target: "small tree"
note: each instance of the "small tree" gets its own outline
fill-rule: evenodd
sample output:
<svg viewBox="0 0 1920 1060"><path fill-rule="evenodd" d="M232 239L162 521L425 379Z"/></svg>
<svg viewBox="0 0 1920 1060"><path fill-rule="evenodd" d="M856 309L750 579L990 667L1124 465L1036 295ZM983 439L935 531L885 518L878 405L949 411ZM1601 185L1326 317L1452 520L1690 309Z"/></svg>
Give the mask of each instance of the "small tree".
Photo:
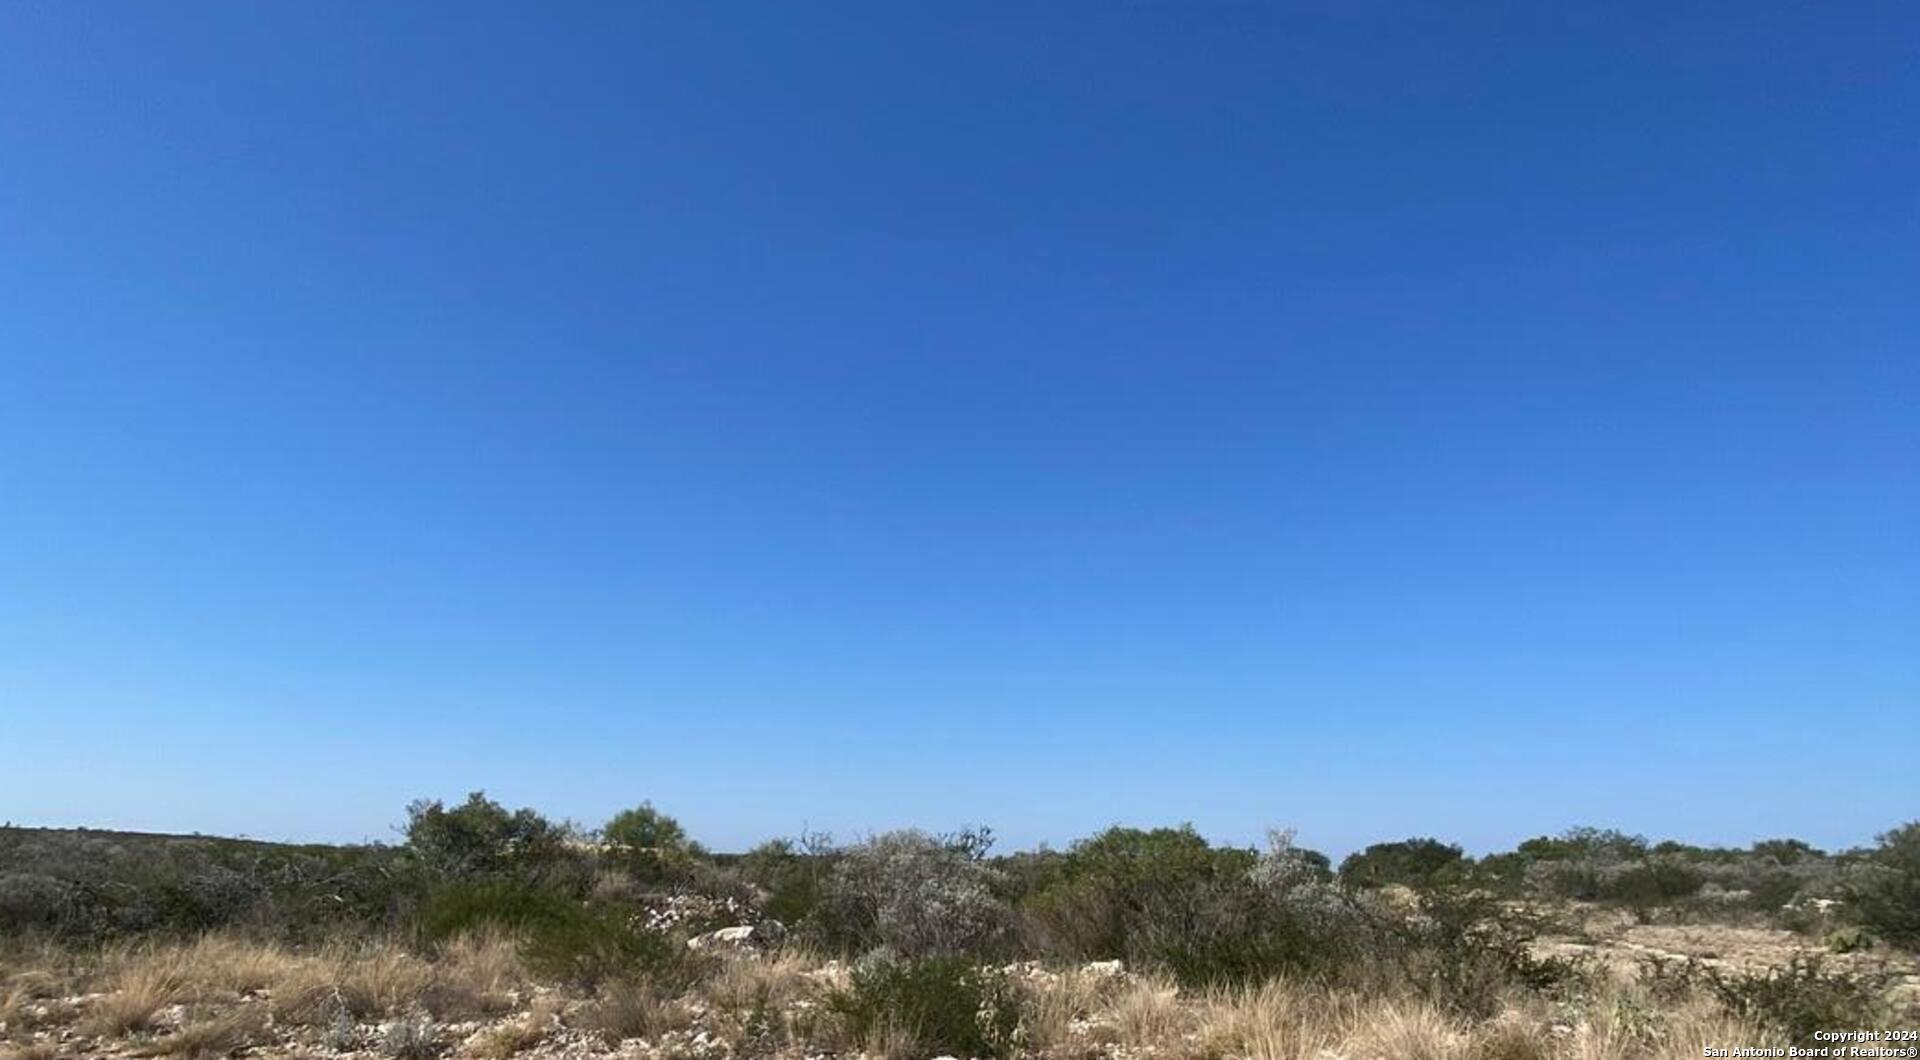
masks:
<svg viewBox="0 0 1920 1060"><path fill-rule="evenodd" d="M1519 853L1535 860L1564 860L1585 859L1605 863L1614 863L1641 858L1649 852L1649 843L1645 837L1616 830L1586 826L1579 826L1568 829L1557 837L1539 837L1522 842L1517 849Z"/></svg>
<svg viewBox="0 0 1920 1060"><path fill-rule="evenodd" d="M1645 859L1622 870L1606 884L1602 897L1621 902L1643 911L1697 894L1705 880L1700 872L1680 859L1668 856L1657 856Z"/></svg>
<svg viewBox="0 0 1920 1060"><path fill-rule="evenodd" d="M1344 859L1339 870L1341 880L1358 887L1376 887L1392 884L1400 884L1417 888L1427 888L1460 880L1466 867L1462 848L1429 838L1414 838L1403 841L1375 844Z"/></svg>
<svg viewBox="0 0 1920 1060"><path fill-rule="evenodd" d="M615 815L600 831L611 855L635 878L644 882L656 883L684 878L707 852L690 838L678 821L653 807L649 802Z"/></svg>
<svg viewBox="0 0 1920 1060"><path fill-rule="evenodd" d="M571 831L567 826L555 824L528 807L511 812L479 791L471 793L465 802L450 809L438 800L418 800L408 806L407 845L426 867L445 876L468 877L535 872L549 868L565 860Z"/></svg>
<svg viewBox="0 0 1920 1060"><path fill-rule="evenodd" d="M1758 841L1752 845L1751 853L1758 857L1770 858L1783 866L1789 866L1824 857L1824 852L1801 840L1788 838Z"/></svg>
<svg viewBox="0 0 1920 1060"><path fill-rule="evenodd" d="M1862 924L1887 942L1907 948L1920 948L1920 821L1913 821L1881 835L1869 862L1855 869L1853 882L1847 887L1847 898L1853 914Z"/></svg>

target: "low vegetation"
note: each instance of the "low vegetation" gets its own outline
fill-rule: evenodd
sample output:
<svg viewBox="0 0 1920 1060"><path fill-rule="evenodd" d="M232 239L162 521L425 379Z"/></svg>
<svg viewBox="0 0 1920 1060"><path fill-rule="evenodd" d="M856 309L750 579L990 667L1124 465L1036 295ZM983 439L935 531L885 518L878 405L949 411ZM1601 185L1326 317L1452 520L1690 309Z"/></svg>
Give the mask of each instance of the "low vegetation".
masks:
<svg viewBox="0 0 1920 1060"><path fill-rule="evenodd" d="M697 1060L760 1056L1305 1058L1420 1057L1498 1060L1699 1056L1706 1047L1809 1045L1815 1031L1913 1025L1920 988L1920 823L1892 829L1872 848L1830 854L1788 839L1737 850L1699 848L1582 828L1480 858L1431 837L1374 844L1335 864L1276 831L1261 848L1218 847L1189 827L1111 829L1062 849L995 856L989 831L893 832L842 845L820 835L771 842L737 858L710 854L664 812L643 803L592 832L474 794L456 805L424 800L409 807L404 844L351 848L301 847L190 837L0 829L0 1060L106 1056L510 1057L621 1055Z"/></svg>

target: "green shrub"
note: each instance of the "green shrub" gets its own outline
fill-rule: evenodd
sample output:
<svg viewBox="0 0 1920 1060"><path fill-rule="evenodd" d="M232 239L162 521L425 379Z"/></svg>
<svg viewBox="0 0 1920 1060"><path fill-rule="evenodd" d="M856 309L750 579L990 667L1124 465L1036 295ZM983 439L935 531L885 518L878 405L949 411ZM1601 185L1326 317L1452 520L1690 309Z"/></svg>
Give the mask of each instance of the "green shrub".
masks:
<svg viewBox="0 0 1920 1060"><path fill-rule="evenodd" d="M874 1040L876 1033L894 1027L910 1036L922 1054L968 1057L999 1057L1010 1052L1020 1015L1016 993L1001 973L981 967L961 957L936 957L917 960L879 959L862 961L853 971L849 986L828 996L827 1008L837 1018L850 1041L861 1044Z"/></svg>
<svg viewBox="0 0 1920 1060"><path fill-rule="evenodd" d="M1275 898L1245 877L1221 877L1179 890L1159 892L1146 899L1129 923L1123 956L1129 964L1169 974L1183 985L1196 988L1256 983L1279 976L1305 977L1320 974L1364 952L1372 925L1361 916L1316 916Z"/></svg>
<svg viewBox="0 0 1920 1060"><path fill-rule="evenodd" d="M1531 992L1559 990L1564 993L1587 983L1590 970L1569 960L1537 957L1531 945L1539 930L1533 918L1505 909L1488 896L1478 893L1440 892L1426 896L1415 913L1387 918L1392 941L1370 952L1373 979L1397 980L1403 987L1447 1009L1478 1020L1496 1015L1515 988Z"/></svg>
<svg viewBox="0 0 1920 1060"><path fill-rule="evenodd" d="M1748 974L1709 971L1707 984L1729 1009L1757 1021L1777 1027L1797 1041L1808 1042L1816 1030L1874 1025L1886 1014L1885 993L1890 979L1883 975L1827 969L1818 957L1794 956L1786 967Z"/></svg>
<svg viewBox="0 0 1920 1060"><path fill-rule="evenodd" d="M1915 821L1880 835L1878 848L1873 851L1867 864L1857 866L1847 887L1848 914L1878 937L1892 944L1910 949L1920 949L1920 821Z"/></svg>
<svg viewBox="0 0 1920 1060"><path fill-rule="evenodd" d="M607 845L607 854L638 881L658 883L685 879L706 855L705 850L689 838L680 824L647 802L638 807L617 813L602 829L600 834Z"/></svg>
<svg viewBox="0 0 1920 1060"><path fill-rule="evenodd" d="M408 806L407 848L430 871L441 876L461 878L500 875L549 876L568 869L578 872L585 860L572 842L573 833L567 826L554 824L530 808L509 811L477 790L463 803L450 809L437 800L418 800Z"/></svg>
<svg viewBox="0 0 1920 1060"><path fill-rule="evenodd" d="M1791 902L1808 883L1807 874L1783 868L1768 867L1762 861L1743 874L1734 882L1739 890L1744 890L1748 894L1747 906L1757 911L1776 912ZM1812 867L1813 862L1796 862L1795 865Z"/></svg>
<svg viewBox="0 0 1920 1060"><path fill-rule="evenodd" d="M0 827L0 933L34 931L81 943L150 933L189 934L215 928L241 927L264 934L299 939L390 927L406 916L418 893L418 878L400 851L378 846L297 846L228 839Z"/></svg>
<svg viewBox="0 0 1920 1060"><path fill-rule="evenodd" d="M417 913L416 928L423 942L436 943L485 927L497 927L516 932L530 932L577 917L581 904L560 890L527 881L507 879L499 880L456 881L439 886L428 894Z"/></svg>
<svg viewBox="0 0 1920 1060"><path fill-rule="evenodd" d="M1382 921L1333 882L1326 857L1294 846L1291 832L1271 832L1268 851L1260 855L1243 848L1213 848L1190 827L1145 831L1118 827L1075 845L1068 853L1029 867L1030 874L1042 880L1022 904L1023 924L1032 943L1045 954L1070 959L1120 958L1136 966L1156 970L1194 987L1256 982L1279 975L1326 977L1342 964L1366 957L1386 936Z"/></svg>
<svg viewBox="0 0 1920 1060"><path fill-rule="evenodd" d="M984 859L991 838L985 832L967 832L940 838L915 830L901 830L874 837L841 851L807 927L815 940L831 950L853 954L883 947L904 958L991 953L1003 950L1010 936L1013 912L997 892L1000 876Z"/></svg>
<svg viewBox="0 0 1920 1060"><path fill-rule="evenodd" d="M831 837L817 833L801 837L798 841L783 838L767 841L741 857L737 867L740 878L766 895L762 909L766 915L790 925L798 924L814 914L820 905L833 869L834 855Z"/></svg>
<svg viewBox="0 0 1920 1060"><path fill-rule="evenodd" d="M1649 843L1645 837L1626 833L1618 830L1581 826L1568 829L1556 837L1539 837L1522 842L1516 852L1535 860L1560 860L1590 859L1605 862L1617 862L1638 859L1649 853Z"/></svg>
<svg viewBox="0 0 1920 1060"><path fill-rule="evenodd" d="M1703 874L1675 858L1662 856L1646 859L1622 870L1603 883L1601 897L1637 907L1647 907L1674 902L1697 893L1704 882Z"/></svg>
<svg viewBox="0 0 1920 1060"><path fill-rule="evenodd" d="M1826 853L1799 839L1782 838L1754 842L1750 849L1751 854L1758 858L1769 859L1782 866L1790 866L1806 861L1826 858Z"/></svg>
<svg viewBox="0 0 1920 1060"><path fill-rule="evenodd" d="M1808 1043L1816 1030L1873 1026L1889 1014L1887 990L1894 977L1884 973L1862 973L1828 968L1819 956L1794 955L1785 967L1750 973L1723 970L1693 959L1678 960L1644 959L1640 979L1655 997L1670 1001L1693 993L1717 998L1730 1012L1783 1032L1796 1042Z"/></svg>
<svg viewBox="0 0 1920 1060"><path fill-rule="evenodd" d="M697 958L688 952L681 939L635 925L631 916L613 908L589 905L553 888L516 880L458 881L435 890L422 905L417 923L422 940L432 944L484 927L505 928L520 937L522 955L531 970L539 974L591 986L613 979L647 975L662 979L692 979Z"/></svg>
<svg viewBox="0 0 1920 1060"><path fill-rule="evenodd" d="M1876 940L1870 932L1860 927L1849 927L1834 932L1827 938L1827 947L1832 953L1845 954L1868 951L1872 948Z"/></svg>
<svg viewBox="0 0 1920 1060"><path fill-rule="evenodd" d="M1460 881L1467 867L1462 848L1429 838L1412 838L1404 841L1374 844L1345 858L1339 868L1339 877L1353 886L1370 887L1397 884L1423 889Z"/></svg>
<svg viewBox="0 0 1920 1060"><path fill-rule="evenodd" d="M1021 910L1029 936L1049 955L1070 959L1123 958L1142 944L1136 937L1150 920L1181 915L1183 895L1196 894L1223 880L1243 880L1256 864L1253 851L1239 848L1214 848L1189 825L1149 830L1116 827L1074 844L1066 854L1039 866ZM1148 948L1165 949L1168 932L1162 930Z"/></svg>
<svg viewBox="0 0 1920 1060"><path fill-rule="evenodd" d="M538 925L525 936L521 953L533 973L593 987L610 980L628 980L643 977L662 983L688 983L698 978L704 964L679 938L632 925L628 917L613 910L580 906L574 916Z"/></svg>
<svg viewBox="0 0 1920 1060"><path fill-rule="evenodd" d="M1516 852L1487 855L1469 866L1463 884L1472 888L1509 897L1519 896L1526 891L1528 869L1533 862L1529 857Z"/></svg>
<svg viewBox="0 0 1920 1060"><path fill-rule="evenodd" d="M68 924L75 916L78 896L72 884L49 875L34 873L10 872L0 874L0 934L20 934L37 930L53 932Z"/></svg>

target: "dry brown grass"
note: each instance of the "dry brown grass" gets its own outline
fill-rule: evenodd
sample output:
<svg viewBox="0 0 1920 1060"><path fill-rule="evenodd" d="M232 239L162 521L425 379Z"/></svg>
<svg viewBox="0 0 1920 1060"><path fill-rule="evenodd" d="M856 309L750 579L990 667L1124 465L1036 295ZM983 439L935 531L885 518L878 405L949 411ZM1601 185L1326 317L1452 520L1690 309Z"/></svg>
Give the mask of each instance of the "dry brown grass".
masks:
<svg viewBox="0 0 1920 1060"><path fill-rule="evenodd" d="M228 1001L270 989L287 976L299 960L282 947L233 936L209 935L189 943L152 944L108 950L102 957L98 971L99 985L112 994L127 994L124 1004L133 1009L139 999L152 996L161 1004L192 1001Z"/></svg>
<svg viewBox="0 0 1920 1060"><path fill-rule="evenodd" d="M813 972L819 960L804 953L783 951L763 956L739 955L727 957L698 989L711 1008L715 1033L738 1053L755 1053L783 1043L806 1040L819 1028L821 984Z"/></svg>
<svg viewBox="0 0 1920 1060"><path fill-rule="evenodd" d="M1182 997L1167 984L1148 981L1131 984L1100 1010L1096 1037L1119 1051L1181 1057L1196 1056L1253 1060L1642 1060L1674 1060L1701 1056L1706 1045L1777 1044L1763 1029L1733 1017L1706 998L1656 1008L1629 986L1609 985L1578 1007L1554 1006L1540 1000L1514 1006L1492 1020L1464 1021L1423 1000L1403 997L1359 997L1286 982L1213 993L1201 998ZM1063 1039L1035 1037L1029 1044L1037 1050L1059 1049Z"/></svg>
<svg viewBox="0 0 1920 1060"><path fill-rule="evenodd" d="M225 935L208 935L197 940L179 954L184 979L201 999L212 999L219 996L246 996L269 989L285 977L299 958L280 945Z"/></svg>
<svg viewBox="0 0 1920 1060"><path fill-rule="evenodd" d="M12 982L0 983L0 1023L11 1027L20 1021L36 997L31 991L30 987Z"/></svg>
<svg viewBox="0 0 1920 1060"><path fill-rule="evenodd" d="M1089 1020L1122 986L1122 980L1112 975L1095 973L1076 968L1057 972L1042 972L1028 977L1021 983L1025 1045L1036 1051L1043 1051L1069 1044L1076 1021Z"/></svg>
<svg viewBox="0 0 1920 1060"><path fill-rule="evenodd" d="M684 1029L693 1023L693 1013L682 1000L667 997L652 983L643 980L614 982L603 987L598 999L582 1011L580 1026L598 1036L610 1046L631 1038L653 1038L670 1031Z"/></svg>
<svg viewBox="0 0 1920 1060"><path fill-rule="evenodd" d="M1181 999L1178 989L1171 981L1149 978L1132 980L1118 990L1099 1011L1104 1021L1104 1036L1113 1042L1160 1049L1183 1049L1187 1035L1195 1026L1195 1010Z"/></svg>
<svg viewBox="0 0 1920 1060"><path fill-rule="evenodd" d="M1550 1027L1542 1021L1511 1013L1503 1013L1500 1017L1487 1021L1474 1028L1467 1052L1471 1060L1553 1060L1555 1046Z"/></svg>
<svg viewBox="0 0 1920 1060"><path fill-rule="evenodd" d="M333 967L326 961L310 959L294 965L271 989L268 1001L268 1008L276 1022L298 1026L324 1024L336 1018L339 1012L352 1012L345 998L338 990Z"/></svg>
<svg viewBox="0 0 1920 1060"><path fill-rule="evenodd" d="M274 1020L296 1025L326 1022L343 1010L358 1018L400 1014L416 1006L427 1006L437 1017L481 1017L511 1011L526 977L511 940L501 936L478 936L450 943L437 962L427 961L394 942L335 942L308 953L237 937L212 935L187 944L154 945L110 951L102 960L101 979L107 996L89 1006L89 1034L122 1035L150 1028L154 1013L167 1004L219 1002L264 995ZM11 983L0 1001L11 1008L20 1007L33 990Z"/></svg>
<svg viewBox="0 0 1920 1060"><path fill-rule="evenodd" d="M50 1043L41 1042L9 1047L0 1047L0 1060L59 1060L60 1054L56 1046Z"/></svg>
<svg viewBox="0 0 1920 1060"><path fill-rule="evenodd" d="M459 936L443 947L436 962L436 970L443 981L458 983L484 995L510 995L528 982L528 974L521 959L517 938L499 931L487 930Z"/></svg>
<svg viewBox="0 0 1920 1060"><path fill-rule="evenodd" d="M1351 1055L1389 1057L1399 1060L1464 1060L1468 1041L1464 1028L1429 1004L1410 1001L1385 1001L1372 1004L1361 1011L1344 1044L1344 1051Z"/></svg>
<svg viewBox="0 0 1920 1060"><path fill-rule="evenodd" d="M33 1001L57 997L68 991L68 978L48 967L40 967L23 963L0 979L0 1020L6 1020Z"/></svg>
<svg viewBox="0 0 1920 1060"><path fill-rule="evenodd" d="M65 984L62 978L46 968L22 966L21 970L13 972L0 979L0 1025L5 1025L9 1033L37 1025L42 1021L33 1014L37 1008L60 1007L57 1000L64 991Z"/></svg>
<svg viewBox="0 0 1920 1060"><path fill-rule="evenodd" d="M1722 1048L1735 1044L1782 1044L1777 1035L1712 1005L1696 1001L1676 1010L1667 1011L1659 1056L1664 1060L1704 1057L1707 1045Z"/></svg>
<svg viewBox="0 0 1920 1060"><path fill-rule="evenodd" d="M742 955L727 958L701 987L701 991L713 1006L724 1011L749 1011L758 1007L785 1007L798 1000L812 996L817 990L816 980L809 974L817 962L804 954L783 952L761 957Z"/></svg>
<svg viewBox="0 0 1920 1060"><path fill-rule="evenodd" d="M188 999L190 988L185 965L177 948L148 948L117 953L107 975L110 991L90 1004L81 1032L96 1037L122 1036L150 1029L162 1007Z"/></svg>
<svg viewBox="0 0 1920 1060"><path fill-rule="evenodd" d="M1717 1004L1701 997L1659 1006L1652 1005L1637 990L1614 986L1592 1001L1576 1024L1571 1027L1561 1055L1570 1060L1673 1060L1704 1055L1706 1046L1752 1045L1757 1046L1783 1044L1775 1033L1730 1014Z"/></svg>
<svg viewBox="0 0 1920 1060"><path fill-rule="evenodd" d="M1183 994L1169 980L1069 971L1024 974L1021 1058L1063 1060L1097 1053L1163 1060L1681 1060L1712 1046L1777 1044L1777 1036L1732 1016L1707 997L1660 1001L1629 976L1593 985L1576 1001L1516 996L1496 1019L1469 1021L1416 998L1375 992L1343 993L1284 981L1238 990ZM510 937L481 934L449 943L430 961L393 942L338 942L306 952L229 936L107 951L91 973L75 963L17 964L0 979L0 1016L19 1056L0 1051L0 1060L47 1060L48 1008L75 1004L82 1035L73 1055L162 1055L193 1060L242 1052L267 1042L269 1014L278 1035L300 1024L349 1027L348 1046L372 1041L368 1020L417 1015L501 1017L535 990ZM817 1051L814 1042L873 1057L922 1060L910 1028L882 1025L849 1042L819 1002L836 974L806 954L729 957L688 996L647 981L608 984L592 999L543 990L531 1009L480 1030L460 1054L478 1060L500 1060L552 1048L562 1020L613 1045L638 1037L653 1041L698 1024L732 1056L768 1056ZM160 1015L174 1005L187 1005L184 1022ZM99 995L66 1000L85 988Z"/></svg>
<svg viewBox="0 0 1920 1060"><path fill-rule="evenodd" d="M518 1002L518 993L528 981L515 938L500 932L489 931L462 936L445 945L432 965L433 981L423 992L419 1000L436 1019L455 1020L494 1016L511 1011Z"/></svg>
<svg viewBox="0 0 1920 1060"><path fill-rule="evenodd" d="M1348 996L1331 994L1278 980L1260 986L1212 992L1198 1005L1199 1039L1209 1054L1252 1058L1258 1060L1316 1060L1346 1038L1357 1018L1355 1001Z"/></svg>
<svg viewBox="0 0 1920 1060"><path fill-rule="evenodd" d="M157 1041L151 1050L158 1055L182 1057L197 1060L228 1056L240 1050L267 1040L267 1013L258 1005L243 1005L218 1012L190 1018L175 1032Z"/></svg>
<svg viewBox="0 0 1920 1060"><path fill-rule="evenodd" d="M333 944L288 964L270 990L270 1007L276 1020L294 1024L315 1024L331 1021L341 1009L359 1019L403 1013L422 1001L435 980L433 966L394 943L378 942L357 944Z"/></svg>
<svg viewBox="0 0 1920 1060"><path fill-rule="evenodd" d="M920 1044L919 1036L913 1028L894 1021L889 1020L878 1024L869 1030L863 1039L850 1044L865 1056L882 1060L919 1060L927 1054Z"/></svg>
<svg viewBox="0 0 1920 1060"><path fill-rule="evenodd" d="M433 970L427 962L394 944L384 943L362 947L357 953L335 956L331 963L336 973L336 986L352 1012L373 1014L404 1012L417 1001L433 980Z"/></svg>
<svg viewBox="0 0 1920 1060"><path fill-rule="evenodd" d="M539 1045L559 1029L559 1017L565 1005L558 998L541 998L522 1016L483 1031L468 1046L464 1054L481 1060L506 1060Z"/></svg>

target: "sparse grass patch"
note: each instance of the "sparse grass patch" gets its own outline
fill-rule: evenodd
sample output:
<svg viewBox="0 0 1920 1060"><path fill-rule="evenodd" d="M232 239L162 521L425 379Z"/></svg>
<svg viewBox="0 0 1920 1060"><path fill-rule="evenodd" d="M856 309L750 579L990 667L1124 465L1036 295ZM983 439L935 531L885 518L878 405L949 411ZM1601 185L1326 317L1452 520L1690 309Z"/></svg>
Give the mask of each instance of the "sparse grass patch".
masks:
<svg viewBox="0 0 1920 1060"><path fill-rule="evenodd" d="M1473 1029L1466 1053L1470 1060L1551 1060L1555 1051L1549 1029L1536 1022L1508 1014L1482 1023Z"/></svg>
<svg viewBox="0 0 1920 1060"><path fill-rule="evenodd" d="M176 1031L158 1040L151 1048L155 1054L195 1060L209 1060L230 1055L241 1049L263 1042L267 1037L267 1013L259 1006L248 1005L231 1008L225 1011L192 1016Z"/></svg>
<svg viewBox="0 0 1920 1060"><path fill-rule="evenodd" d="M52 974L41 969L30 969L13 974L0 981L0 1025L5 1025L9 1032L26 1021L31 1007L39 1000L52 996L58 985Z"/></svg>
<svg viewBox="0 0 1920 1060"><path fill-rule="evenodd" d="M515 938L498 929L485 929L456 937L441 946L432 966L433 981L423 991L420 1001L436 1019L455 1020L498 1015L513 1010L519 989L529 981Z"/></svg>
<svg viewBox="0 0 1920 1060"><path fill-rule="evenodd" d="M484 995L509 995L527 982L527 972L518 950L518 940L499 930L483 930L458 936L443 946L438 955L435 969L444 981L456 982Z"/></svg>
<svg viewBox="0 0 1920 1060"><path fill-rule="evenodd" d="M817 1011L815 997L823 990L811 973L812 958L796 951L780 951L763 957L737 956L723 961L698 989L712 1009L716 1032L738 1052L755 1053L770 1051L783 1043L806 1039L815 1028Z"/></svg>
<svg viewBox="0 0 1920 1060"><path fill-rule="evenodd" d="M599 1036L609 1047L631 1038L655 1038L664 1033L685 1028L692 1023L692 1014L683 1002L671 996L651 980L617 980L603 985L596 1001L581 1013L581 1027Z"/></svg>
<svg viewBox="0 0 1920 1060"><path fill-rule="evenodd" d="M517 1018L488 1029L478 1036L468 1050L469 1054L479 1060L506 1060L535 1047L548 1038L558 1026L558 1018L563 1006L557 999L544 998L534 1003L528 1012Z"/></svg>
<svg viewBox="0 0 1920 1060"><path fill-rule="evenodd" d="M761 1007L784 1007L814 991L816 986L808 973L813 962L802 953L781 951L763 958L748 956L733 957L723 961L701 986L701 991L713 1006L721 1011L738 1012Z"/></svg>
<svg viewBox="0 0 1920 1060"><path fill-rule="evenodd" d="M1193 1027L1193 1012L1182 1004L1178 986L1171 979L1147 978L1133 981L1112 997L1102 1013L1110 1025L1118 1041L1146 1046L1171 1047L1180 1044Z"/></svg>
<svg viewBox="0 0 1920 1060"><path fill-rule="evenodd" d="M404 1012L425 1000L434 983L435 969L429 963L391 943L372 942L355 944L337 943L289 962L269 989L268 1007L277 1021L298 1025L330 1025L343 1013L357 1019Z"/></svg>

